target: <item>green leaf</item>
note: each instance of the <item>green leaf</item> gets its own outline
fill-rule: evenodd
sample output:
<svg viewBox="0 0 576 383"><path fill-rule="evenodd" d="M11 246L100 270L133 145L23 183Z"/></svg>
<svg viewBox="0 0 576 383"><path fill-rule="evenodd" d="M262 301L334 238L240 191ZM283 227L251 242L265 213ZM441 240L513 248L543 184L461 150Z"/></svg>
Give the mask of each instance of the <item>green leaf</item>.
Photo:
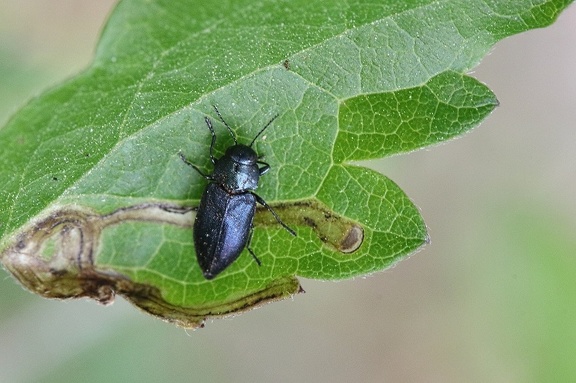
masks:
<svg viewBox="0 0 576 383"><path fill-rule="evenodd" d="M226 315L302 291L296 276L324 279L342 279L382 270L423 246L428 240L425 224L411 200L388 178L350 162L397 154L432 145L463 134L479 124L498 103L489 88L465 74L503 37L550 24L571 1L380 1L261 1L216 2L183 0L121 1L105 28L92 66L80 75L26 105L0 132L0 184L0 229L3 264L30 290L48 297L92 297L106 304L118 293L150 313L183 326L199 326L205 317ZM272 167L262 179L258 192L298 234L295 239L280 227L266 209L257 210L252 248L263 263L259 268L247 252L214 280L205 281L196 262L191 233L194 211L207 182L178 158L179 151L206 172L212 171L209 156L210 134L203 120L207 115L213 120L218 136L215 152L218 157L233 142L211 107L216 104L241 141L247 144L275 113L280 115L254 146Z"/></svg>

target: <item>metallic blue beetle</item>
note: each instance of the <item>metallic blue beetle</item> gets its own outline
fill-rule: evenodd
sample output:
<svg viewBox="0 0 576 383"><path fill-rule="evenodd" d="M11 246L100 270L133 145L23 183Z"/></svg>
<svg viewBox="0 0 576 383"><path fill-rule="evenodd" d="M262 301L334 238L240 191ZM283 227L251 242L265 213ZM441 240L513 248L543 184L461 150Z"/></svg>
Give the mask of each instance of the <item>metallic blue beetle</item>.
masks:
<svg viewBox="0 0 576 383"><path fill-rule="evenodd" d="M238 143L235 134L223 118L215 105L215 111L230 133L235 144L227 149L224 156L216 160L213 154L213 150L216 140L216 135L210 119L205 117L206 124L211 133L210 158L214 166L214 172L209 175L204 173L196 166L187 160L182 153L179 153L180 158L210 182L203 194L197 213L193 229L194 242L197 258L202 271L206 279L213 279L238 258L244 248L248 250L258 265L262 264L250 247L253 228L253 220L257 202L267 208L278 222L292 235L296 237L296 233L283 222L272 208L259 196L253 192L258 186L260 176L266 173L270 168L269 164L259 160L258 154L251 148L255 141L271 124L278 116L273 117L260 131L248 146Z"/></svg>

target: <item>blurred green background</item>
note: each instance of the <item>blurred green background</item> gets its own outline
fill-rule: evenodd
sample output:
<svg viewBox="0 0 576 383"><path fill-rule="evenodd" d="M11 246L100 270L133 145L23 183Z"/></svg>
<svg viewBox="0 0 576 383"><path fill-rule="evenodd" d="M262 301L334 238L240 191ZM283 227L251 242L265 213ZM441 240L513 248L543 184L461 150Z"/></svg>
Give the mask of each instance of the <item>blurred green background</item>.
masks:
<svg viewBox="0 0 576 383"><path fill-rule="evenodd" d="M119 298L112 307L102 307L91 301L49 301L22 290L8 274L0 269L0 382L158 382L224 381L249 382L563 382L576 381L576 70L576 7L572 6L551 27L522 34L500 42L473 74L492 88L502 104L485 123L465 137L433 148L368 164L394 179L421 209L430 230L432 244L393 269L362 279L333 283L305 280L301 282L308 293L234 318L208 322L206 328L190 333L143 314ZM0 126L28 99L88 66L101 28L115 0L1 0L0 5Z"/></svg>

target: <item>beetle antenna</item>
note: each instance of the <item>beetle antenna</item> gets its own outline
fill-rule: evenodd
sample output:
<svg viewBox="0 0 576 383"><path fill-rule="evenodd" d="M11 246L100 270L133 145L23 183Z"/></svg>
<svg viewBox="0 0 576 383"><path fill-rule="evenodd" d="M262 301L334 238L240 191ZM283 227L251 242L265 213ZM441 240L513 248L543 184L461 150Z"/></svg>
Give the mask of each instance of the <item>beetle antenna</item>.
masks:
<svg viewBox="0 0 576 383"><path fill-rule="evenodd" d="M280 114L276 114L258 133L254 138L250 144L249 147L253 147L252 146L258 137L266 130L279 115Z"/></svg>
<svg viewBox="0 0 576 383"><path fill-rule="evenodd" d="M236 145L238 144L237 139L235 134L231 128L226 122L224 119L215 104L213 107L217 114L219 118L224 124L226 126Z"/></svg>

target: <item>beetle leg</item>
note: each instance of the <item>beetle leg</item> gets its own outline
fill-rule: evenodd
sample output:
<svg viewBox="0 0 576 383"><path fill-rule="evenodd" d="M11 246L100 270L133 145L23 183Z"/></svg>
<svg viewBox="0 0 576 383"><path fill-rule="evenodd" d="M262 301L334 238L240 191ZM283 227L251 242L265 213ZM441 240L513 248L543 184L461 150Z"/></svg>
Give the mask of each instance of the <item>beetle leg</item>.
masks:
<svg viewBox="0 0 576 383"><path fill-rule="evenodd" d="M249 251L253 258L259 266L261 266L261 262L257 257L253 251L250 246L253 234L253 227L251 227L248 239L246 246L247 250Z"/></svg>
<svg viewBox="0 0 576 383"><path fill-rule="evenodd" d="M202 172L197 166L193 164L188 160L185 157L182 152L177 153L184 163L193 168L203 177L209 180L211 180L213 179L211 175L208 175Z"/></svg>
<svg viewBox="0 0 576 383"><path fill-rule="evenodd" d="M265 165L260 168L259 169L259 174L262 175L269 171L270 169L270 165L267 163L262 161L258 161L256 162L263 165Z"/></svg>
<svg viewBox="0 0 576 383"><path fill-rule="evenodd" d="M285 224L276 213L272 208L272 207L267 204L262 198L255 193L251 192L252 195L254 195L258 203L259 203L268 209L272 214L279 224L281 224L288 232L294 236L297 236L296 232Z"/></svg>
<svg viewBox="0 0 576 383"><path fill-rule="evenodd" d="M211 120L207 117L205 117L205 121L210 131L212 136L210 148L210 158L213 164L215 164L216 160L213 154L213 150L216 140L216 136L214 128L213 128Z"/></svg>

